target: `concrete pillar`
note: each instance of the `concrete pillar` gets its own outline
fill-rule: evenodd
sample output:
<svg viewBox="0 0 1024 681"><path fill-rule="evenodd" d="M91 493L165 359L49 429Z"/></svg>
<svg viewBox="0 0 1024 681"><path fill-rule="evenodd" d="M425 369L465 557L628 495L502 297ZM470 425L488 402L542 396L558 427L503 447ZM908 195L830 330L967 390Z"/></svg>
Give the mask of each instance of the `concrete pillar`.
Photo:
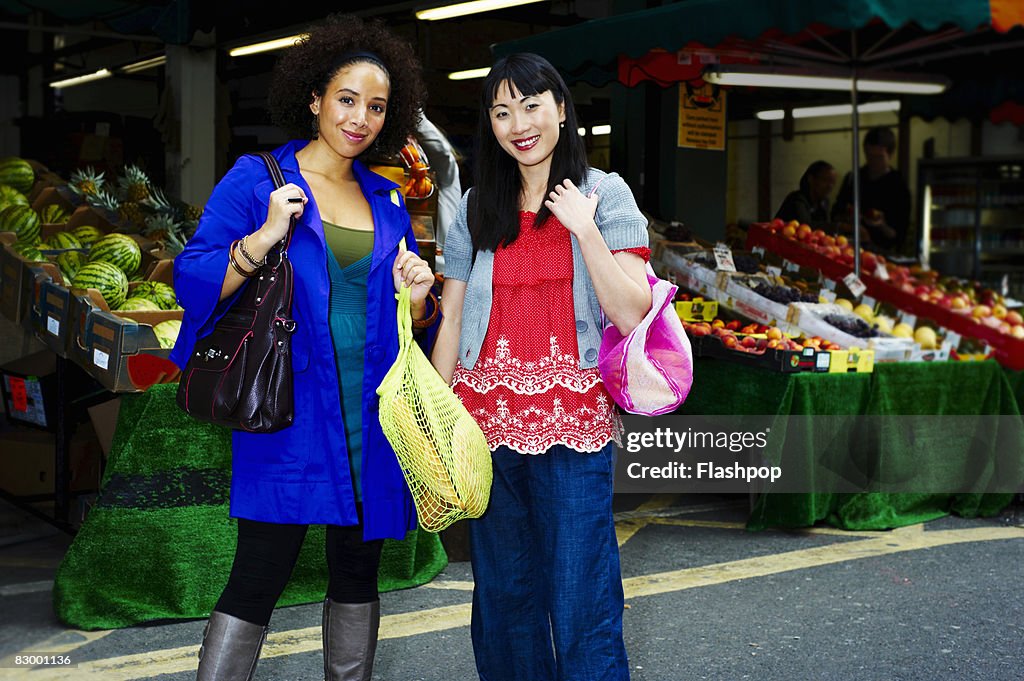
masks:
<svg viewBox="0 0 1024 681"><path fill-rule="evenodd" d="M189 203L202 206L207 201L215 184L216 172L216 49L167 45L167 55L165 99L158 119L162 119L166 149L167 189L170 196L177 196Z"/></svg>

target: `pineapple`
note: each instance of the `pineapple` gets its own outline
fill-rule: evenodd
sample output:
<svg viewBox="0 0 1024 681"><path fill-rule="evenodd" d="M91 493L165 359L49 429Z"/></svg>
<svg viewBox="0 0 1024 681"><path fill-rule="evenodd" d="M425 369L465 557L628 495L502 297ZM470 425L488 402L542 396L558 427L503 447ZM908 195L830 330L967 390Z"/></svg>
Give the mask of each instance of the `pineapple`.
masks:
<svg viewBox="0 0 1024 681"><path fill-rule="evenodd" d="M151 192L151 187L149 177L137 166L133 165L129 165L124 168L124 175L119 178L119 187L126 202L138 203L143 201L148 198Z"/></svg>
<svg viewBox="0 0 1024 681"><path fill-rule="evenodd" d="M106 189L101 189L94 194L86 197L88 204L95 209L104 214L105 219L111 222L120 222L120 202L114 194Z"/></svg>
<svg viewBox="0 0 1024 681"><path fill-rule="evenodd" d="M126 201L119 206L117 212L122 224L127 225L140 226L144 223L145 217L140 203L131 201Z"/></svg>
<svg viewBox="0 0 1024 681"><path fill-rule="evenodd" d="M186 204L184 211L184 217L187 222L191 222L198 223L203 211L203 207Z"/></svg>
<svg viewBox="0 0 1024 681"><path fill-rule="evenodd" d="M145 221L145 228L142 235L155 241L161 242L165 250L174 255L179 254L184 247L184 237L181 224L168 215L157 214L149 216Z"/></svg>
<svg viewBox="0 0 1024 681"><path fill-rule="evenodd" d="M160 188L156 187L152 187L147 198L142 200L143 204L154 213L161 215L169 215L173 216L176 212L174 207Z"/></svg>
<svg viewBox="0 0 1024 681"><path fill-rule="evenodd" d="M73 172L71 176L70 187L74 193L84 198L91 196L102 190L105 182L103 172L97 173L92 166L88 166L83 170L77 170Z"/></svg>

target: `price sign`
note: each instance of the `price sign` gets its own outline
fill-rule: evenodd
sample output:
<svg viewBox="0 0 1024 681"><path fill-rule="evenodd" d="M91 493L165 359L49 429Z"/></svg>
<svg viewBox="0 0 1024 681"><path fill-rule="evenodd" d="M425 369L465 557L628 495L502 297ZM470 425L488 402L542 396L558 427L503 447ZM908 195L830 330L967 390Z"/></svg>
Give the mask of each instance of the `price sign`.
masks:
<svg viewBox="0 0 1024 681"><path fill-rule="evenodd" d="M819 293L821 297L825 299L829 303L834 303L837 298L835 291L826 289L822 289Z"/></svg>
<svg viewBox="0 0 1024 681"><path fill-rule="evenodd" d="M26 388L24 379L19 377L9 376L8 380L13 410L19 412L28 412L27 395Z"/></svg>
<svg viewBox="0 0 1024 681"><path fill-rule="evenodd" d="M865 296L861 299L862 304L866 305L874 309L876 305L876 301L871 297Z"/></svg>
<svg viewBox="0 0 1024 681"><path fill-rule="evenodd" d="M55 336L59 336L60 328L60 321L49 315L47 317L47 331L51 334Z"/></svg>
<svg viewBox="0 0 1024 681"><path fill-rule="evenodd" d="M861 296L866 290L866 286L854 272L852 272L843 278L843 282L854 296L857 297Z"/></svg>
<svg viewBox="0 0 1024 681"><path fill-rule="evenodd" d="M901 313L900 318L902 322L908 325L912 328L916 326L916 315L908 313Z"/></svg>
<svg viewBox="0 0 1024 681"><path fill-rule="evenodd" d="M755 255L763 258L766 253L764 247L759 246L752 248L752 253Z"/></svg>
<svg viewBox="0 0 1024 681"><path fill-rule="evenodd" d="M882 263L877 263L875 271L875 277L879 279L884 281L888 281L889 277L887 269Z"/></svg>
<svg viewBox="0 0 1024 681"><path fill-rule="evenodd" d="M716 268L721 271L728 272L736 272L735 266L730 248L724 244L720 243L714 247L714 256L716 260Z"/></svg>
<svg viewBox="0 0 1024 681"><path fill-rule="evenodd" d="M789 271L798 272L800 268L798 264L792 262L787 260L783 260L783 267L784 271Z"/></svg>
<svg viewBox="0 0 1024 681"><path fill-rule="evenodd" d="M961 341L961 335L958 333L950 331L945 332L945 341L949 343L954 349L958 347Z"/></svg>
<svg viewBox="0 0 1024 681"><path fill-rule="evenodd" d="M108 369L109 359L109 354L97 348L94 351L94 356L93 360L95 365L101 369L106 370Z"/></svg>
<svg viewBox="0 0 1024 681"><path fill-rule="evenodd" d="M775 266L767 266L766 270L769 275L779 277L782 273L782 268Z"/></svg>
<svg viewBox="0 0 1024 681"><path fill-rule="evenodd" d="M836 286L836 281L829 279L823 279L823 285L826 289L830 291L834 291Z"/></svg>

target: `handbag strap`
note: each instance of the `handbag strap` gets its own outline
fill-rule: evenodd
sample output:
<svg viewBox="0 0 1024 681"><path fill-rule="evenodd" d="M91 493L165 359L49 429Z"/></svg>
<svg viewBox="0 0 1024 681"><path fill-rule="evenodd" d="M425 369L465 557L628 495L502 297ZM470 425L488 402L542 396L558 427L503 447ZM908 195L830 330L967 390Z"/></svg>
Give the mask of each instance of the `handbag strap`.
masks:
<svg viewBox="0 0 1024 681"><path fill-rule="evenodd" d="M280 188L286 184L281 168L276 158L270 152L257 152L256 155L260 157L266 166L276 189ZM294 215L290 220L289 230L287 236L280 241L274 248L283 255L286 253L294 231L296 221Z"/></svg>

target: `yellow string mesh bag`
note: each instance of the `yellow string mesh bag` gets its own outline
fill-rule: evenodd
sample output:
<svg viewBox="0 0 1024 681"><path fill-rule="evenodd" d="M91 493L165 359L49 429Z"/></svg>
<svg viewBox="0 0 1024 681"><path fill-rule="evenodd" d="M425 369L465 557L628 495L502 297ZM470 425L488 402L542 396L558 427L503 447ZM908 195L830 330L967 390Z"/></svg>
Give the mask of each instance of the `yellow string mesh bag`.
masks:
<svg viewBox="0 0 1024 681"><path fill-rule="evenodd" d="M403 286L398 296L399 353L396 360L376 390L380 397L379 418L383 432L396 454L415 503L421 528L436 533L463 518L479 518L487 508L492 481L491 454L485 437L475 421L414 341L411 326L410 290Z"/></svg>

